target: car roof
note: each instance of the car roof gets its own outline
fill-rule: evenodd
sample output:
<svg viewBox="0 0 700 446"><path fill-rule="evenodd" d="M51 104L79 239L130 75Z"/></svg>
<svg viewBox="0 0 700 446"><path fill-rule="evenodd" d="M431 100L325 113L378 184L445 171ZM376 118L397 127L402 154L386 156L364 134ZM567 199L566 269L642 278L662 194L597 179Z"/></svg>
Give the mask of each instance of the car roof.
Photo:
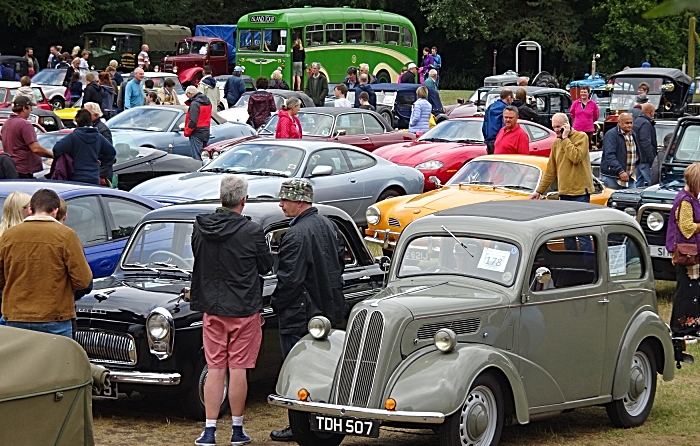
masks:
<svg viewBox="0 0 700 446"><path fill-rule="evenodd" d="M361 113L377 115L376 113L370 110L348 107L308 107L300 109L299 113L319 113L331 115L335 116L341 114L350 112L355 113Z"/></svg>
<svg viewBox="0 0 700 446"><path fill-rule="evenodd" d="M0 87L10 88L14 88L21 87L21 83L18 81L0 81Z"/></svg>
<svg viewBox="0 0 700 446"><path fill-rule="evenodd" d="M148 203L153 207L160 207L162 205L154 201L125 191L99 186L67 181L45 180L4 180L0 182L0 197L6 197L13 191L23 192L31 195L38 190L43 188L53 190L60 196L72 196L79 193L83 195L93 194L118 196L126 198L135 199L144 203Z"/></svg>
<svg viewBox="0 0 700 446"><path fill-rule="evenodd" d="M611 78L620 77L669 77L675 81L689 85L692 81L691 77L676 68L648 67L650 68L633 68L621 71L611 76Z"/></svg>
<svg viewBox="0 0 700 446"><path fill-rule="evenodd" d="M322 148L331 148L333 147L363 151L360 147L354 146L342 143L321 140L301 139L286 139L264 138L259 138L241 142L240 145L248 144L265 145L285 146L288 147L299 148L303 150L311 151Z"/></svg>
<svg viewBox="0 0 700 446"><path fill-rule="evenodd" d="M554 92L570 94L566 90L557 88L542 87L534 86L506 86L504 87L496 87L489 91L489 95L499 93L504 89L510 89L514 94L520 88L524 88L528 94L533 93L547 93Z"/></svg>

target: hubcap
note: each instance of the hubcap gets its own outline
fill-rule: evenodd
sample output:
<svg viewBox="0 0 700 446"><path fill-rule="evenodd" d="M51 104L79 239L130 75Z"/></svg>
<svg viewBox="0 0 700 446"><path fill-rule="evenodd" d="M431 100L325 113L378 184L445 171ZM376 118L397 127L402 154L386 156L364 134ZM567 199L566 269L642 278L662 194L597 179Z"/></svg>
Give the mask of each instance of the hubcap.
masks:
<svg viewBox="0 0 700 446"><path fill-rule="evenodd" d="M637 351L633 358L631 367L630 386L627 394L623 399L626 410L630 416L636 416L643 412L646 407L649 400L652 386L653 375L649 359L642 351Z"/></svg>
<svg viewBox="0 0 700 446"><path fill-rule="evenodd" d="M208 365L205 365L199 378L198 383L198 389L200 402L204 407L204 387L208 374ZM228 391L229 375L227 370L224 380L224 390L222 400L222 405L226 399L228 395Z"/></svg>
<svg viewBox="0 0 700 446"><path fill-rule="evenodd" d="M467 446L480 446L490 444L496 431L497 415L497 406L495 398L491 390L485 386L478 386L470 392L462 409L460 420L460 436L462 445Z"/></svg>

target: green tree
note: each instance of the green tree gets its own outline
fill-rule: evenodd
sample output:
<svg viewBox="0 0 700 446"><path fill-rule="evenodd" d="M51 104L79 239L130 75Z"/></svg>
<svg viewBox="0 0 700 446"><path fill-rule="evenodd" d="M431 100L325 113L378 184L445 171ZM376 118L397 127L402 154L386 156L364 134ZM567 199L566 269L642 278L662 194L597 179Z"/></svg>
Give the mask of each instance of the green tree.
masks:
<svg viewBox="0 0 700 446"><path fill-rule="evenodd" d="M65 29L93 20L92 14L94 10L93 2L89 0L36 0L32 1L20 0L0 0L0 22L10 27L14 26L23 29L28 29L39 25L46 26L54 26L59 29Z"/></svg>

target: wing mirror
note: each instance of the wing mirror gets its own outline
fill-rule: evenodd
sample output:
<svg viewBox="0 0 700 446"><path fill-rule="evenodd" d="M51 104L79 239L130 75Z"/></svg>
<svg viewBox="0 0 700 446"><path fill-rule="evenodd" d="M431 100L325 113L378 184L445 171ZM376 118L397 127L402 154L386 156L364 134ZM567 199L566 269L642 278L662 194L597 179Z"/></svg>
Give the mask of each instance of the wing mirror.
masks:
<svg viewBox="0 0 700 446"><path fill-rule="evenodd" d="M535 277L534 280L539 283L542 284L549 282L551 279L551 271L546 267L539 267L536 271Z"/></svg>
<svg viewBox="0 0 700 446"><path fill-rule="evenodd" d="M340 136L345 136L347 133L348 132L344 129L340 129L335 132L335 136L336 138Z"/></svg>
<svg viewBox="0 0 700 446"><path fill-rule="evenodd" d="M416 137L417 138L419 138L425 133L421 131L418 131L415 133Z"/></svg>
<svg viewBox="0 0 700 446"><path fill-rule="evenodd" d="M317 176L324 176L331 175L332 173L332 168L331 166L323 165L319 165L314 168L311 174L312 177Z"/></svg>
<svg viewBox="0 0 700 446"><path fill-rule="evenodd" d="M178 127L179 131L184 131L185 127L185 123L183 122L184 123L180 123Z"/></svg>
<svg viewBox="0 0 700 446"><path fill-rule="evenodd" d="M182 300L186 302L190 302L190 291L191 291L190 287L185 287L183 288L182 288L180 293L178 297L178 303L181 299Z"/></svg>
<svg viewBox="0 0 700 446"><path fill-rule="evenodd" d="M667 83L662 85L661 88L663 92L673 92L675 88L675 85L671 82L672 83Z"/></svg>
<svg viewBox="0 0 700 446"><path fill-rule="evenodd" d="M391 259L387 256L378 256L380 257L375 257L375 262L383 272L387 272L388 271L391 264Z"/></svg>
<svg viewBox="0 0 700 446"><path fill-rule="evenodd" d="M457 101L458 104L463 105L464 103L464 99L462 98L458 98Z"/></svg>
<svg viewBox="0 0 700 446"><path fill-rule="evenodd" d="M428 179L431 183L432 181L436 186L436 188L441 188L442 186L442 184L438 177L434 175L430 175Z"/></svg>

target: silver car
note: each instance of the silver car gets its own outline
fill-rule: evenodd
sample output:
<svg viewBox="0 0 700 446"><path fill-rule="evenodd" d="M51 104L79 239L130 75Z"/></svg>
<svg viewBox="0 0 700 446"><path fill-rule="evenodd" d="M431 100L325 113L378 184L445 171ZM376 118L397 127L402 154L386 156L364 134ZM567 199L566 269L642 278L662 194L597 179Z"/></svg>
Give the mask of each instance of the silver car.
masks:
<svg viewBox="0 0 700 446"><path fill-rule="evenodd" d="M338 207L348 213L358 225L364 225L366 208L380 200L407 194L422 193L424 179L420 171L413 168L394 164L357 147L338 143L292 139L265 141L259 139L236 145L195 173L170 175L147 181L135 187L131 192L166 203L174 203L197 200L218 199L221 174L246 174L249 180L248 195L252 198L277 198L281 183L288 178L308 178L314 186L314 202Z"/></svg>

